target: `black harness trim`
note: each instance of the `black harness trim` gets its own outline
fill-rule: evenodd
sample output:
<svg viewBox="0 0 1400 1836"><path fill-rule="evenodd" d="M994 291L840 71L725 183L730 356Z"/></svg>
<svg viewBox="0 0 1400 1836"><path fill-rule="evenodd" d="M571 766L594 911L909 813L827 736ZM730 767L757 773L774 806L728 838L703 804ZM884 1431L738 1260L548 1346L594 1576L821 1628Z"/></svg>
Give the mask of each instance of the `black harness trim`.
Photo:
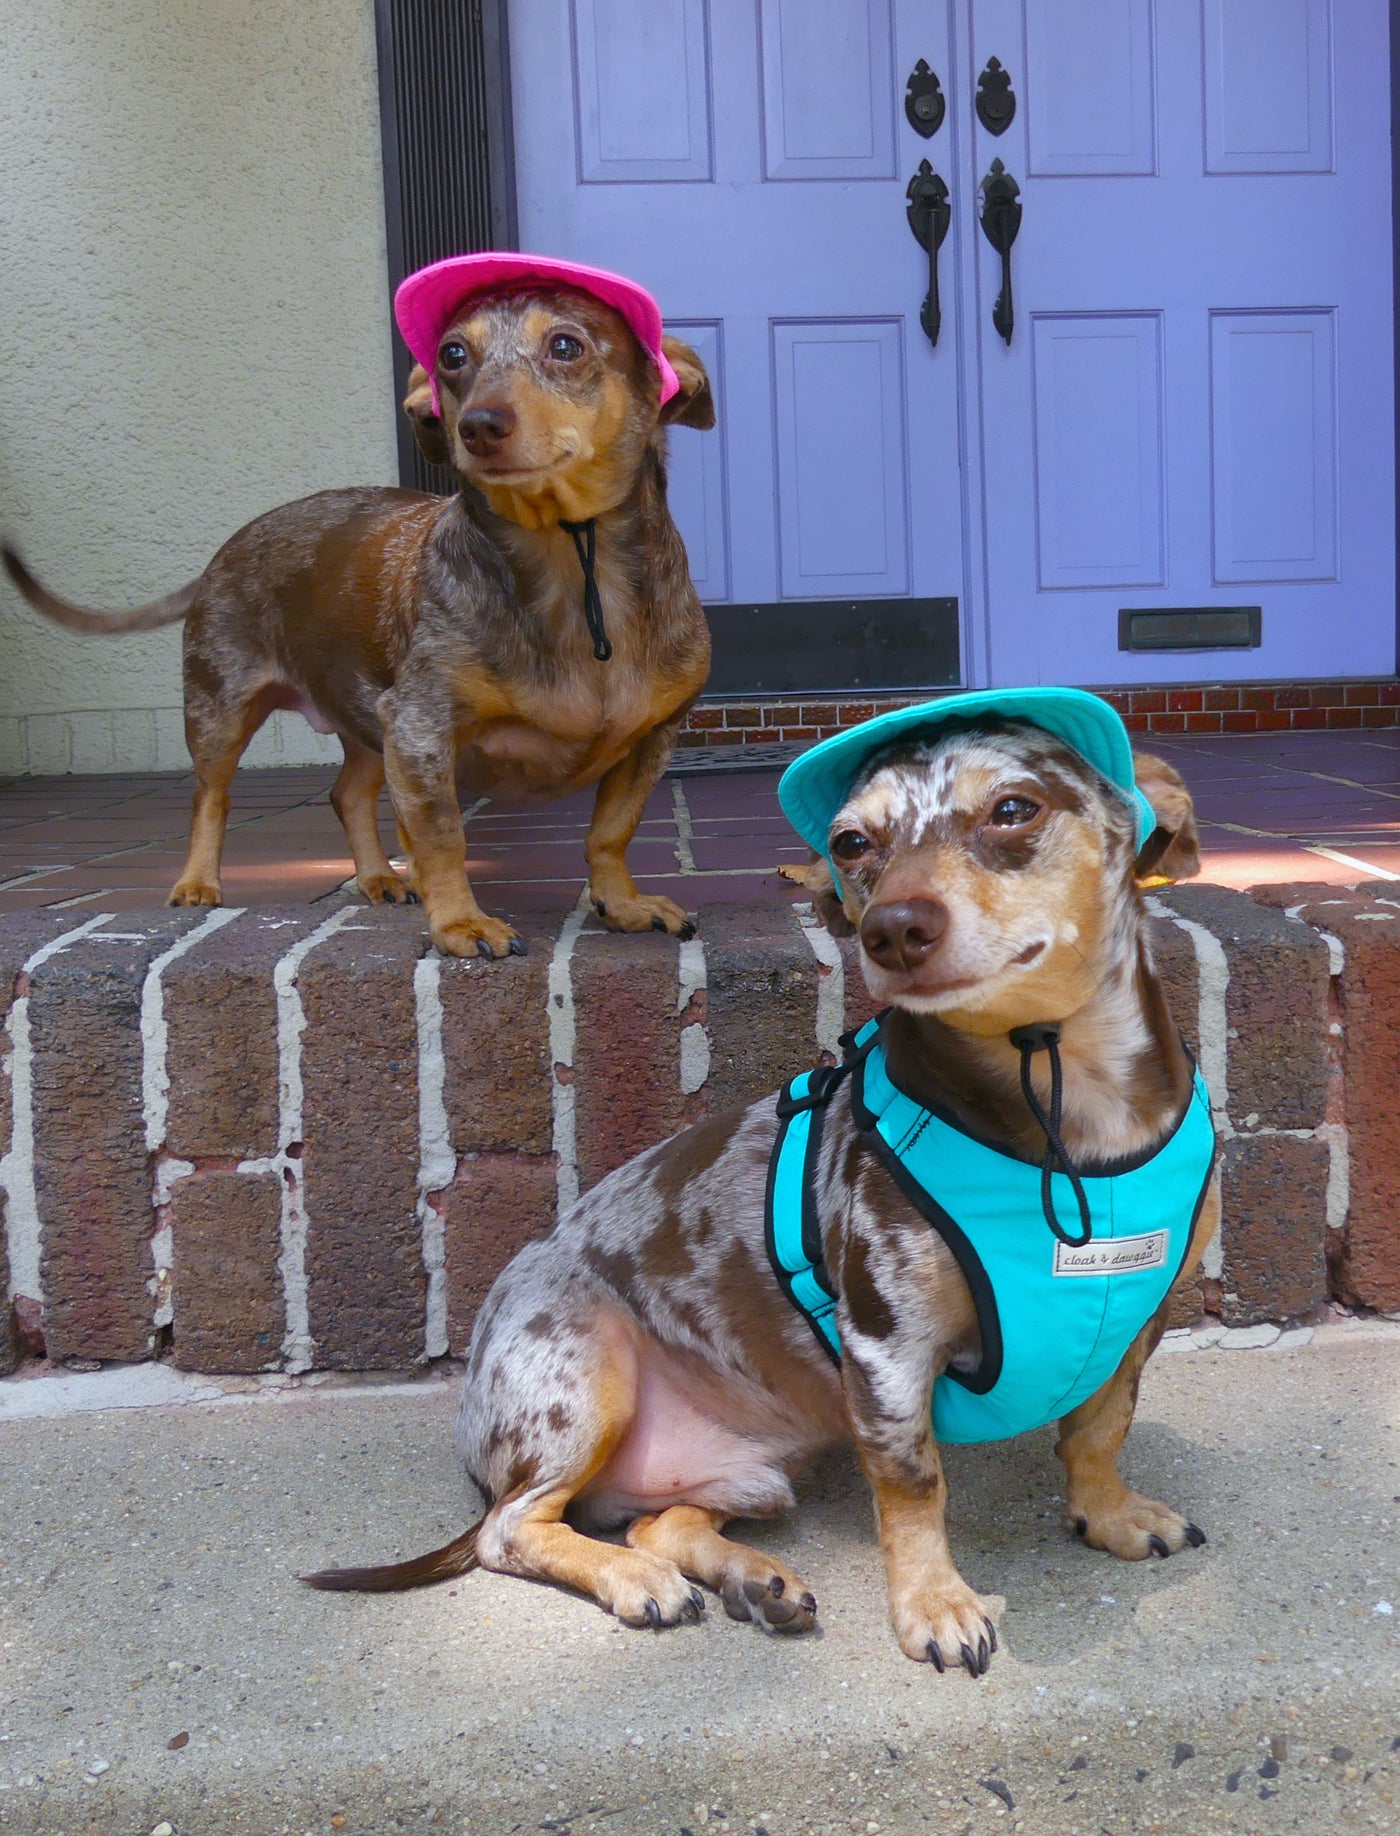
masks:
<svg viewBox="0 0 1400 1836"><path fill-rule="evenodd" d="M608 661L614 652L605 630L601 597L595 574L596 550L596 519L590 518L579 523L560 519L560 525L573 539L584 577L583 611L593 643L593 655L597 661Z"/></svg>

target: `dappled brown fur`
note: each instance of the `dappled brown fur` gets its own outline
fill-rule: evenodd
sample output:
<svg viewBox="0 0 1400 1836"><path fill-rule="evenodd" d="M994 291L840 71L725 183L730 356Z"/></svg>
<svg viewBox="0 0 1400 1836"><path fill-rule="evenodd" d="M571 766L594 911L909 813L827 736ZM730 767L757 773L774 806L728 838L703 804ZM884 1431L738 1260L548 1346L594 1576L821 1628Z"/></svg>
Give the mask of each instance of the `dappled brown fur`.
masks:
<svg viewBox="0 0 1400 1836"><path fill-rule="evenodd" d="M471 1547L481 1566L576 1587L628 1623L657 1628L693 1619L707 1587L731 1616L787 1633L811 1627L818 1603L803 1579L772 1556L721 1534L734 1517L772 1517L793 1503L793 1482L819 1452L849 1440L872 1490L895 1638L912 1660L982 1675L997 1645L993 1608L960 1577L946 1535L947 1484L930 1419L933 1386L950 1364L967 1370L981 1357L981 1327L968 1285L948 1246L906 1199L860 1126L845 1082L826 1106L811 1196L826 1269L835 1287L843 1358L835 1369L780 1286L765 1249L765 1191L778 1121L772 1097L684 1131L601 1180L504 1270L478 1314L457 1424L458 1447L489 1504ZM894 751L854 787L830 835L842 880L828 889L861 936L862 968L872 992L895 1008L884 1029L890 1072L909 1096L951 1111L980 1136L1037 1162L1045 1143L1020 1090L1006 1031L1028 1015L1060 1025L1065 1073L1064 1144L1082 1164L1154 1147L1177 1122L1192 1076L1153 970L1133 861L1134 813L1061 742L1042 732L988 723ZM1091 1544L1132 1560L1204 1540L1184 1514L1124 1487L1115 1462L1133 1414L1138 1376L1163 1327L1164 1305L1096 1395L1059 1421L1069 1523ZM869 921L892 897L947 902L940 946L895 966ZM316 1585L392 1588L432 1579L447 1557L380 1570L328 1571ZM1216 1196L1207 1198L1180 1279L1188 1280L1219 1218ZM623 1549L588 1533L627 1526Z"/></svg>
<svg viewBox="0 0 1400 1836"><path fill-rule="evenodd" d="M523 802L599 787L586 849L592 895L609 928L689 934L690 920L670 899L639 895L624 858L649 793L664 771L679 723L708 676L708 633L665 495L665 422L711 427L715 414L703 365L679 340L663 341L682 388L658 411L658 373L620 316L589 294L543 286L477 298L458 314L439 341L439 415L425 371L414 368L404 408L426 457L456 470L461 488L449 499L378 487L325 492L260 516L224 544L198 581L148 606L119 615L83 610L50 594L7 549L9 578L35 609L77 630L118 632L185 619L185 729L197 776L188 859L170 898L175 905L216 905L230 785L245 746L274 709L293 708L341 738L347 761L331 797L351 845L359 888L372 900L424 899L435 944L452 954L497 956L524 947L510 926L481 912L466 877L460 794ZM583 572L565 521L596 519L597 578L612 661L597 661L582 612ZM375 812L386 775L410 866L411 892L384 855Z"/></svg>

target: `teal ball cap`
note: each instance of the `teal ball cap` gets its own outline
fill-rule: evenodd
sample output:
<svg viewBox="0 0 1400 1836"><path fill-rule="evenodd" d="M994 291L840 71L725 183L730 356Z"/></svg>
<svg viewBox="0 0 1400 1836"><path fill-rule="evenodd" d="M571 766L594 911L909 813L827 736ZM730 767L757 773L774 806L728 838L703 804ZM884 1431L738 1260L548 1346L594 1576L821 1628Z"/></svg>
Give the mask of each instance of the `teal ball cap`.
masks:
<svg viewBox="0 0 1400 1836"><path fill-rule="evenodd" d="M825 856L830 824L872 756L902 739L929 734L948 721L989 714L1036 725L1062 738L1136 807L1139 850L1157 827L1155 813L1135 782L1130 738L1119 714L1104 699L1083 689L1039 686L1017 689L979 690L949 695L920 705L894 710L816 744L787 769L779 784L779 801L791 824L809 845Z"/></svg>

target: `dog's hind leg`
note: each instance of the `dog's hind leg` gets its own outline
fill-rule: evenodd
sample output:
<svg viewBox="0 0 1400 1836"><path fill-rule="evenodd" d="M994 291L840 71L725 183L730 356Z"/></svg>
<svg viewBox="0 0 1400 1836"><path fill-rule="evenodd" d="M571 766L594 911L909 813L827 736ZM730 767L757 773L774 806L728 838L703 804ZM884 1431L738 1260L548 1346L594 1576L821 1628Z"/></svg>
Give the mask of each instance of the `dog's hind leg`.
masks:
<svg viewBox="0 0 1400 1836"><path fill-rule="evenodd" d="M384 850L378 824L378 800L386 779L382 756L352 736L341 733L340 737L345 761L330 793L330 802L345 831L354 861L358 888L369 901L379 903L399 903L411 901L415 895L394 870Z"/></svg>
<svg viewBox="0 0 1400 1836"><path fill-rule="evenodd" d="M627 1546L669 1558L685 1575L718 1593L730 1618L762 1624L783 1632L804 1632L812 1627L817 1609L816 1599L800 1576L761 1552L729 1540L720 1533L726 1517L721 1511L679 1504L661 1513L636 1519L627 1532Z"/></svg>
<svg viewBox="0 0 1400 1836"><path fill-rule="evenodd" d="M493 1492L497 1475L509 1483L478 1529L476 1552L482 1567L554 1582L588 1595L628 1625L657 1628L699 1619L704 1601L672 1558L640 1548L621 1548L579 1532L561 1520L569 1504L605 1468L633 1424L638 1394L638 1358L632 1333L620 1318L604 1313L591 1320L588 1333L572 1341L588 1360L589 1369L571 1379L569 1404L534 1413L528 1425L500 1419L486 1433Z"/></svg>
<svg viewBox="0 0 1400 1836"><path fill-rule="evenodd" d="M265 682L241 698L200 690L200 663L186 654L186 738L197 777L187 858L167 903L176 906L217 906L221 904L220 865L230 800L229 788L244 750L276 704L276 689Z"/></svg>
<svg viewBox="0 0 1400 1836"><path fill-rule="evenodd" d="M653 929L688 939L694 935L695 925L680 906L662 895L640 895L624 858L653 787L661 780L673 750L677 722L650 731L630 753L600 779L585 847L591 896L607 927L633 933Z"/></svg>

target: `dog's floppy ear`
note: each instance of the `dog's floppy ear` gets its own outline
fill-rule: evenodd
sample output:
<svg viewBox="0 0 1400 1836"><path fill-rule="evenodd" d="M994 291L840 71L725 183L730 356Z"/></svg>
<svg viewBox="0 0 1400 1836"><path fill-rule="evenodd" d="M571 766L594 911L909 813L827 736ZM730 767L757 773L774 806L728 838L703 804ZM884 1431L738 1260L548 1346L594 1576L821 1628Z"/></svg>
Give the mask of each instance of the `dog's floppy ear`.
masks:
<svg viewBox="0 0 1400 1836"><path fill-rule="evenodd" d="M1150 803L1158 825L1140 850L1134 868L1135 879L1144 884L1170 883L1189 878L1199 872L1201 863L1199 839L1191 795L1177 770L1155 755L1135 752L1133 758L1136 783Z"/></svg>
<svg viewBox="0 0 1400 1836"><path fill-rule="evenodd" d="M677 375L681 388L661 407L660 418L663 423L685 425L704 430L715 426L716 414L708 376L700 359L691 347L668 334L662 337L662 350Z"/></svg>
<svg viewBox="0 0 1400 1836"><path fill-rule="evenodd" d="M824 858L809 850L809 863L802 865L784 863L777 868L780 877L805 888L812 896L813 907L816 915L830 934L838 938L854 935L856 927L843 905L828 863Z"/></svg>
<svg viewBox="0 0 1400 1836"><path fill-rule="evenodd" d="M434 409L430 380L427 372L421 365L415 364L409 374L407 392L402 405L423 456L430 464L444 466L451 465L451 454L447 436L441 418Z"/></svg>

